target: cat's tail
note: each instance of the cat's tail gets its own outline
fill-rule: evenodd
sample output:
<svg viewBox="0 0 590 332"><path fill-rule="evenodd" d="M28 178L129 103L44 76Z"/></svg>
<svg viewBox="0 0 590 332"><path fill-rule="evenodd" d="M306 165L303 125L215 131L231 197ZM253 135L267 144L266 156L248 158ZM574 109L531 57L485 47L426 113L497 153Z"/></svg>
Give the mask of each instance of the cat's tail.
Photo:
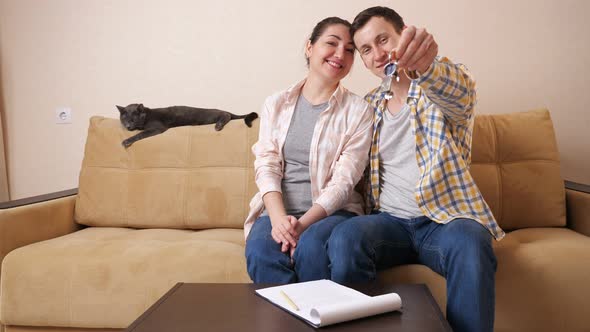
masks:
<svg viewBox="0 0 590 332"><path fill-rule="evenodd" d="M232 119L244 119L245 123L248 127L251 127L254 120L258 118L258 114L256 112L252 112L246 115L236 115L232 114Z"/></svg>

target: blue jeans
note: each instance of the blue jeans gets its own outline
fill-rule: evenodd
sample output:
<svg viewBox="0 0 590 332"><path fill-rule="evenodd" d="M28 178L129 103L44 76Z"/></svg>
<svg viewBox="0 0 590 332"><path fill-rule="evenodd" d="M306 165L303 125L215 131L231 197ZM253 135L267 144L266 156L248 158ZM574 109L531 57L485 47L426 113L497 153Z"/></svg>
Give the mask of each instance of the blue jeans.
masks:
<svg viewBox="0 0 590 332"><path fill-rule="evenodd" d="M289 252L281 253L281 244L276 243L271 235L272 225L268 216L259 217L254 223L246 241L246 248L245 253L247 261L247 270L254 283L277 283L281 284L324 279L330 279L329 262L326 245L332 231L339 223L356 215L346 211L337 211L332 215L318 221L307 228L301 235L293 255L293 264Z"/></svg>
<svg viewBox="0 0 590 332"><path fill-rule="evenodd" d="M445 278L447 282L447 319L455 332L493 332L495 302L495 282L496 260L491 243L491 235L487 229L473 219L456 219L447 224L439 224L426 217L407 219L398 218L386 213L378 213L365 216L354 217L338 225L333 231L328 243L328 253L331 264L331 275L333 280L339 283L352 282L363 282L375 280L379 270L402 264L415 263L424 264Z"/></svg>

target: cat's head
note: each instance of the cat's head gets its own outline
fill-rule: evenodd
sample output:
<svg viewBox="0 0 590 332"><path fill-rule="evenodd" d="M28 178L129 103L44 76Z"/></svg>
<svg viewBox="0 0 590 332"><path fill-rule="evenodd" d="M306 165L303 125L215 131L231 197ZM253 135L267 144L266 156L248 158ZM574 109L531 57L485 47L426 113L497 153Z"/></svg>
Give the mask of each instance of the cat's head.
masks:
<svg viewBox="0 0 590 332"><path fill-rule="evenodd" d="M146 115L145 107L141 104L130 104L124 107L120 106L116 106L120 113L120 120L122 124L126 129L130 130L139 130L143 129L145 125Z"/></svg>

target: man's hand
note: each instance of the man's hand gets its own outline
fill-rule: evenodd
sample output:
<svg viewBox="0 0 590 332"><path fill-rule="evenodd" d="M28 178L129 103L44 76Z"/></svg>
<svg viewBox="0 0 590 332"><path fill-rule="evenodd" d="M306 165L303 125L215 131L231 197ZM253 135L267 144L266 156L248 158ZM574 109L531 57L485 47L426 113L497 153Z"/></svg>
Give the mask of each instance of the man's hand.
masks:
<svg viewBox="0 0 590 332"><path fill-rule="evenodd" d="M271 218L271 224L272 226L271 235L276 243L282 244L281 249L282 252L287 252L290 247L296 247L297 242L299 235L295 230L293 224L297 222L296 217L285 215Z"/></svg>
<svg viewBox="0 0 590 332"><path fill-rule="evenodd" d="M425 28L417 28L414 26L408 26L403 29L397 48L395 50L395 57L398 62L398 67L404 69L411 71L417 70L421 74L427 71L430 66L433 62L438 53L438 45L431 34L427 32Z"/></svg>

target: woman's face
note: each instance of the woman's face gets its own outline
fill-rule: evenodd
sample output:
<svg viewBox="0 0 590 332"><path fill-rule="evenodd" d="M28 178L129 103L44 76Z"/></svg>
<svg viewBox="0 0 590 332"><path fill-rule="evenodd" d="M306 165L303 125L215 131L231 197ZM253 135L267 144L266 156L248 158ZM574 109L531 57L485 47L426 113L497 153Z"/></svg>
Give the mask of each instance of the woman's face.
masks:
<svg viewBox="0 0 590 332"><path fill-rule="evenodd" d="M309 66L310 74L319 75L330 81L338 82L348 74L352 66L354 59L354 45L350 36L350 32L347 26L340 24L334 24L327 27L313 45L308 41L306 48L306 55L309 59Z"/></svg>

